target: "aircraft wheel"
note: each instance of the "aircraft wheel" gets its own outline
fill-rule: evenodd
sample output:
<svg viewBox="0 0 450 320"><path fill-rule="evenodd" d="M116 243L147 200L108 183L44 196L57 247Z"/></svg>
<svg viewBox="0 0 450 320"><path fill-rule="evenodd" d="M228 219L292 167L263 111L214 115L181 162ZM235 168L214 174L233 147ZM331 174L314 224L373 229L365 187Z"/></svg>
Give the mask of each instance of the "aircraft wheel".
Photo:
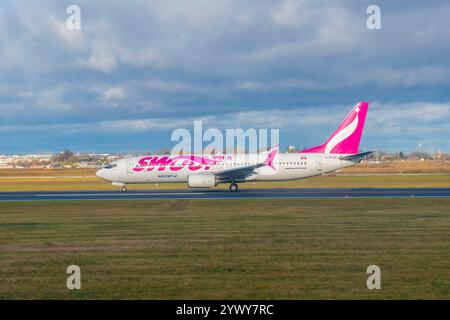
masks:
<svg viewBox="0 0 450 320"><path fill-rule="evenodd" d="M236 192L238 189L238 185L236 183L232 183L229 188L230 191L232 192Z"/></svg>
<svg viewBox="0 0 450 320"><path fill-rule="evenodd" d="M125 186L122 187L122 192L127 192L127 187Z"/></svg>

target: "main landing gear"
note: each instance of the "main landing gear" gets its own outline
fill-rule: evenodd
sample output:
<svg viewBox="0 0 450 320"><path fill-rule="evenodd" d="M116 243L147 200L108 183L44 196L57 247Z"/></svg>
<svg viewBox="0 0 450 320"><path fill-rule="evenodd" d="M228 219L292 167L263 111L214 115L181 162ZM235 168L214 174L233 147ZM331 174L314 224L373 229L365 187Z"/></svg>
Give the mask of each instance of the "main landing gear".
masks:
<svg viewBox="0 0 450 320"><path fill-rule="evenodd" d="M125 186L122 187L122 192L127 192L127 187Z"/></svg>
<svg viewBox="0 0 450 320"><path fill-rule="evenodd" d="M231 192L235 192L238 191L238 186L237 184L233 182L233 183L230 184L229 189Z"/></svg>

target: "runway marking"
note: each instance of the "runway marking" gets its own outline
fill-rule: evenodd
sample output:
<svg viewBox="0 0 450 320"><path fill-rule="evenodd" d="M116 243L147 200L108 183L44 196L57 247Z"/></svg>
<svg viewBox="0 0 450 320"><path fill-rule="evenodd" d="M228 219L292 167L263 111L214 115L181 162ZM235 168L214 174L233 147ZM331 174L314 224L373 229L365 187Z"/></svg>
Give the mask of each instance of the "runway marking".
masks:
<svg viewBox="0 0 450 320"><path fill-rule="evenodd" d="M443 196L435 196L431 195L415 196L413 197L405 195L406 196L401 195L393 196L355 196L351 197L339 196L325 196L327 197L319 196L306 196L308 197L289 196L281 197L267 196L255 198L256 197L214 197L193 199L188 197L166 198L143 198L131 199L133 201L145 201L168 200L244 200L267 199L276 199L280 200L289 199L294 199L305 200L312 199L316 200L325 199L340 199L344 200L355 199L370 199L393 198L413 199L418 198L450 198L450 196L445 195ZM24 199L20 200L20 199L15 200L11 199L0 199L0 202L31 202L52 201L56 201L59 199ZM62 199L62 201L130 201L130 199L116 199Z"/></svg>
<svg viewBox="0 0 450 320"><path fill-rule="evenodd" d="M67 196L72 197L82 197L103 196L158 196L171 195L169 196L178 195L202 195L206 193L108 193L110 194L104 193L98 193L96 194L90 193L88 194L36 194L33 196L38 197L63 197Z"/></svg>

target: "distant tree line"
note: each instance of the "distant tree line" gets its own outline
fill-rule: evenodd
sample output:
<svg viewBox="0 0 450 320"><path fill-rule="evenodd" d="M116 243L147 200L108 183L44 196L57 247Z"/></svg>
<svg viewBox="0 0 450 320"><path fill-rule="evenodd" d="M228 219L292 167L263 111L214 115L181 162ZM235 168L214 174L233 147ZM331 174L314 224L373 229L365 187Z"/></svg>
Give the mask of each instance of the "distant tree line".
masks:
<svg viewBox="0 0 450 320"><path fill-rule="evenodd" d="M53 162L64 163L75 163L80 161L79 157L75 156L73 152L67 149L65 149L58 154L54 156L53 157Z"/></svg>

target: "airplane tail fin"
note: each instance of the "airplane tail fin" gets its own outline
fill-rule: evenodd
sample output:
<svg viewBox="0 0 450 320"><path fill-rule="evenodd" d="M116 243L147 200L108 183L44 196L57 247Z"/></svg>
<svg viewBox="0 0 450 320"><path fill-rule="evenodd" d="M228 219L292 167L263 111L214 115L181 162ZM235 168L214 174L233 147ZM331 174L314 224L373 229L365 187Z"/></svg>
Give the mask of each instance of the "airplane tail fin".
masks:
<svg viewBox="0 0 450 320"><path fill-rule="evenodd" d="M300 151L300 153L323 153L346 154L356 154L358 150L368 108L368 102L358 102L340 125L325 143L321 145Z"/></svg>

